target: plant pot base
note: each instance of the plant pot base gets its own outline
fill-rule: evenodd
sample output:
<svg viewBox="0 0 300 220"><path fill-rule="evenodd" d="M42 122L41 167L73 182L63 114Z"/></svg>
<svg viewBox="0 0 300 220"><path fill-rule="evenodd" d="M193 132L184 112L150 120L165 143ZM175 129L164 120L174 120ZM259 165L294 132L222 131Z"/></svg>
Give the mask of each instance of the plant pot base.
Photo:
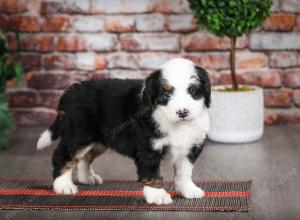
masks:
<svg viewBox="0 0 300 220"><path fill-rule="evenodd" d="M244 131L239 132L235 131L228 131L216 133L210 133L208 136L209 140L213 141L213 142L233 144L246 143L254 142L259 140L262 136L263 134L263 130L259 130L255 131L250 131L242 132Z"/></svg>

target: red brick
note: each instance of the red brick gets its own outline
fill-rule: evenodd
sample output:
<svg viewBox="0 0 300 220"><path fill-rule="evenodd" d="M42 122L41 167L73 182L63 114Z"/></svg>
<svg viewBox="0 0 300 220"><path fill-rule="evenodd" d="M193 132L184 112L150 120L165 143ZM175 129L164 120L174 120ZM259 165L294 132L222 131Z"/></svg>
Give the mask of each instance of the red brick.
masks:
<svg viewBox="0 0 300 220"><path fill-rule="evenodd" d="M230 49L231 44L229 38L223 37L218 37L209 33L203 32L196 32L191 34L183 36L183 40L182 42L184 47L186 51L200 51L219 50L226 50ZM236 47L239 48L246 48L248 45L248 41L247 37L241 37L237 39Z"/></svg>
<svg viewBox="0 0 300 220"><path fill-rule="evenodd" d="M43 1L41 6L43 15L44 14L53 14L72 13L77 13L82 14L89 13L90 11L90 1L68 0L60 1L62 2L56 1L49 1L45 0L47 1Z"/></svg>
<svg viewBox="0 0 300 220"><path fill-rule="evenodd" d="M135 55L127 53L117 53L112 55L107 59L108 61L108 68L113 69L119 68L122 69L137 69L138 67L137 61L137 57Z"/></svg>
<svg viewBox="0 0 300 220"><path fill-rule="evenodd" d="M255 50L295 50L300 49L300 43L299 39L300 37L300 33L294 32L288 33L270 32L266 33L260 32L255 32L257 33L252 33L250 36L250 49Z"/></svg>
<svg viewBox="0 0 300 220"><path fill-rule="evenodd" d="M300 32L300 15L297 16L297 17L295 30L298 32Z"/></svg>
<svg viewBox="0 0 300 220"><path fill-rule="evenodd" d="M66 35L64 36L58 36L57 42L56 45L56 50L61 51L75 51L73 52L84 50L85 48L85 43L83 37L78 35Z"/></svg>
<svg viewBox="0 0 300 220"><path fill-rule="evenodd" d="M10 50L15 51L17 49L17 45L16 38L14 34L7 34L7 37L8 45L10 49Z"/></svg>
<svg viewBox="0 0 300 220"><path fill-rule="evenodd" d="M176 32L190 32L196 30L197 28L196 20L194 19L192 15L171 15L169 16L168 16L166 24L167 24L167 28L169 31Z"/></svg>
<svg viewBox="0 0 300 220"><path fill-rule="evenodd" d="M290 69L285 71L284 80L284 84L288 87L296 88L300 88L300 68L293 68L295 69Z"/></svg>
<svg viewBox="0 0 300 220"><path fill-rule="evenodd" d="M159 31L163 31L165 27L165 18L163 15L159 14L147 14L145 15L140 15L136 17L136 27L137 31L146 32L152 32Z"/></svg>
<svg viewBox="0 0 300 220"><path fill-rule="evenodd" d="M293 100L296 106L299 107L300 107L300 89L296 89L298 90L294 90L293 95Z"/></svg>
<svg viewBox="0 0 300 220"><path fill-rule="evenodd" d="M47 73L31 72L33 73L29 73L26 75L28 86L28 87L38 89L64 89L70 85L81 80L84 80L88 78L88 75L86 74L56 73Z"/></svg>
<svg viewBox="0 0 300 220"><path fill-rule="evenodd" d="M55 2L47 1L43 1L41 7L41 12L44 14L59 14L64 12L64 7L63 3L57 2L59 1Z"/></svg>
<svg viewBox="0 0 300 220"><path fill-rule="evenodd" d="M32 51L45 52L49 52L54 50L54 37L51 35L39 35L23 34L25 35L21 35L21 49L25 51Z"/></svg>
<svg viewBox="0 0 300 220"><path fill-rule="evenodd" d="M105 22L105 27L106 31L111 32L120 32L118 33L125 32L132 32L136 31L135 22L135 18L132 16L109 16L111 17L106 17Z"/></svg>
<svg viewBox="0 0 300 220"><path fill-rule="evenodd" d="M8 30L8 19L5 15L1 15L0 13L0 25L1 29L5 31Z"/></svg>
<svg viewBox="0 0 300 220"><path fill-rule="evenodd" d="M245 36L237 38L236 46L238 49L242 49L250 47L249 46L249 40L247 36Z"/></svg>
<svg viewBox="0 0 300 220"><path fill-rule="evenodd" d="M156 12L165 13L190 13L189 5L187 0L157 0L155 6L154 5L154 9Z"/></svg>
<svg viewBox="0 0 300 220"><path fill-rule="evenodd" d="M35 16L12 16L10 19L10 25L11 29L15 31L30 32L39 32L40 30L40 22L39 17Z"/></svg>
<svg viewBox="0 0 300 220"><path fill-rule="evenodd" d="M262 26L263 30L270 30L275 31L273 30L280 31L288 31L292 30L295 23L295 15L293 14L284 14L280 13L282 14L274 14L267 18L263 25Z"/></svg>
<svg viewBox="0 0 300 220"><path fill-rule="evenodd" d="M290 52L283 51L280 51L276 52L272 52L270 55L270 66L273 67L292 67L297 65L297 52L293 52L289 51Z"/></svg>
<svg viewBox="0 0 300 220"><path fill-rule="evenodd" d="M57 113L57 111L52 109L36 108L32 109L26 109L22 110L18 109L19 110L13 109L11 110L16 123L16 126L23 126L28 125L32 126L41 125L51 125L56 117Z"/></svg>
<svg viewBox="0 0 300 220"><path fill-rule="evenodd" d="M179 51L180 49L179 35L173 34L160 33L152 34L154 33L151 33L147 34L122 34L120 38L121 46L122 49L126 51L144 51L148 50L159 51Z"/></svg>
<svg viewBox="0 0 300 220"><path fill-rule="evenodd" d="M242 73L238 71L237 75L236 75L238 83L241 84L254 85L258 85L258 77L252 72L242 72ZM223 84L231 84L232 82L230 73L227 71L222 71L220 77L220 83Z"/></svg>
<svg viewBox="0 0 300 220"><path fill-rule="evenodd" d="M280 3L281 3L280 6L281 11L286 12L298 12L299 14L300 10L300 5L298 0L281 0Z"/></svg>
<svg viewBox="0 0 300 220"><path fill-rule="evenodd" d="M43 64L44 68L49 70L58 69L62 69L67 70L74 69L76 65L75 64L75 59L73 55L70 55L60 54L58 55L45 55L43 58Z"/></svg>
<svg viewBox="0 0 300 220"><path fill-rule="evenodd" d="M221 38L206 32L197 32L184 36L183 39L183 43L182 41L183 46L186 51L198 51L217 50L226 50L230 48L230 40L227 38Z"/></svg>
<svg viewBox="0 0 300 220"><path fill-rule="evenodd" d="M238 51L236 55L236 67L239 68L256 68L267 67L268 65L268 57L263 53L258 53L246 51Z"/></svg>
<svg viewBox="0 0 300 220"><path fill-rule="evenodd" d="M50 108L57 109L58 103L62 95L63 91L57 90L45 90L43 91L39 91L38 94L38 103L37 101L38 106L42 107L46 107Z"/></svg>
<svg viewBox="0 0 300 220"><path fill-rule="evenodd" d="M82 32L99 32L104 30L104 19L100 17L92 16L79 16L72 22L73 24L73 28L75 31Z"/></svg>
<svg viewBox="0 0 300 220"><path fill-rule="evenodd" d="M281 70L273 69L265 69L261 70L257 69L252 71L247 70L241 71L243 70L237 70L237 79L240 84L244 84L255 85L267 88L276 88L281 86L282 82L281 80L282 72ZM231 84L231 79L230 72L228 71L222 71L220 78L222 84Z"/></svg>
<svg viewBox="0 0 300 220"><path fill-rule="evenodd" d="M146 53L140 53L138 57L138 63L140 68L143 69L156 69L161 65L167 61L169 57L168 58L168 54L164 53L156 52L150 52Z"/></svg>
<svg viewBox="0 0 300 220"><path fill-rule="evenodd" d="M27 12L27 11L35 13L39 12L41 1L42 0L0 0L0 12L7 13L13 13L11 14L18 13Z"/></svg>
<svg viewBox="0 0 300 220"><path fill-rule="evenodd" d="M209 69L225 69L229 68L229 53L227 52L208 52L206 53L192 54L190 53L184 56L186 58L192 60L195 64L203 67Z"/></svg>
<svg viewBox="0 0 300 220"><path fill-rule="evenodd" d="M219 50L228 50L231 46L230 39L225 37L218 37L209 33L205 32L196 32L183 36L182 42L183 46L186 51L200 51ZM248 46L248 41L247 37L241 37L237 39L236 47L239 48L244 48Z"/></svg>
<svg viewBox="0 0 300 220"><path fill-rule="evenodd" d="M292 103L292 96L293 94L291 89L282 89L278 90L266 90L264 93L264 97L265 105L266 107L287 108L291 107Z"/></svg>
<svg viewBox="0 0 300 220"><path fill-rule="evenodd" d="M117 44L117 40L116 35L110 34L103 34L91 35L85 34L87 35L71 35L59 36L57 41L56 48L59 51L86 51L90 50L97 51L112 51L116 49Z"/></svg>
<svg viewBox="0 0 300 220"><path fill-rule="evenodd" d="M111 14L125 14L140 13L144 13L153 11L154 1L152 0L137 0L139 1L133 0L111 0L107 1L99 0L91 0L91 9L92 13Z"/></svg>
<svg viewBox="0 0 300 220"><path fill-rule="evenodd" d="M35 92L30 90L18 90L20 91L15 91L9 94L9 101L10 107L32 107L36 106L37 102L37 96Z"/></svg>
<svg viewBox="0 0 300 220"><path fill-rule="evenodd" d="M134 70L116 69L110 71L111 76L110 77L122 79L143 79L148 75L147 73L151 72L151 70L147 70L146 72Z"/></svg>
<svg viewBox="0 0 300 220"><path fill-rule="evenodd" d="M289 124L300 124L300 114L298 110L268 110L266 111L265 112L265 124L268 125L272 125Z"/></svg>
<svg viewBox="0 0 300 220"><path fill-rule="evenodd" d="M76 56L77 57L76 64L78 69L85 70L101 70L106 68L106 61L103 56L100 56L93 53L77 53Z"/></svg>
<svg viewBox="0 0 300 220"><path fill-rule="evenodd" d="M106 69L107 65L106 59L102 56L97 55L95 58L94 63L94 68L95 70L99 70Z"/></svg>
<svg viewBox="0 0 300 220"><path fill-rule="evenodd" d="M42 28L44 32L59 32L68 31L70 27L70 20L69 16L50 16L52 17L46 16Z"/></svg>
<svg viewBox="0 0 300 220"><path fill-rule="evenodd" d="M262 87L269 88L273 88L280 87L282 84L282 78L283 72L280 70L266 69L268 70L261 70L263 71L258 70L258 71L254 73L257 75L258 81L258 85Z"/></svg>
<svg viewBox="0 0 300 220"><path fill-rule="evenodd" d="M37 54L24 54L24 53L20 55L19 59L22 65L25 70L33 70L40 69L42 65L41 62L41 56Z"/></svg>

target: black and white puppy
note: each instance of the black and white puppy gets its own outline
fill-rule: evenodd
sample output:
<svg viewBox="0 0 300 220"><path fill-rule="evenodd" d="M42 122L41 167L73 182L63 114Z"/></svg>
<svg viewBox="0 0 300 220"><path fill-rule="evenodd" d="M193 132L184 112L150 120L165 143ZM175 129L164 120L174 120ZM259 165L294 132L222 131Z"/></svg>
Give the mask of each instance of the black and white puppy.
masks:
<svg viewBox="0 0 300 220"><path fill-rule="evenodd" d="M91 80L72 85L64 93L60 100L58 108L58 115L54 123L41 136L37 144L37 149L42 149L48 146L55 140L59 138L59 143L53 154L53 161L54 192L61 194L76 194L78 190L72 179L72 171L76 166L78 182L82 184L99 184L103 182L100 176L95 173L91 165L94 159L108 148L112 149L131 158L135 161L139 181L144 185L143 192L147 202L157 204L168 204L172 202L171 196L162 187L159 167L162 160L166 158L174 165L176 190L185 198L199 198L204 196L204 192L193 183L192 178L193 166L203 147L209 127L209 118L207 109L209 108L211 88L208 73L203 69L194 65L191 61L180 58L174 58L162 65L145 80L129 80L113 79Z"/></svg>

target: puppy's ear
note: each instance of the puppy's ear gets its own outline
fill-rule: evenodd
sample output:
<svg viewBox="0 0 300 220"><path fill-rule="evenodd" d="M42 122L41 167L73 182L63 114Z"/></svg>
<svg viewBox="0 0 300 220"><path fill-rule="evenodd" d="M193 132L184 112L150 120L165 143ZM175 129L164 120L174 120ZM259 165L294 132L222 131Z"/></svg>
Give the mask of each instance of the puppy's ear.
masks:
<svg viewBox="0 0 300 220"><path fill-rule="evenodd" d="M151 75L146 78L144 87L142 93L142 101L146 106L153 107L155 103L155 100L158 95L158 92L160 84L161 71L159 70L156 71L151 74Z"/></svg>
<svg viewBox="0 0 300 220"><path fill-rule="evenodd" d="M199 82L200 80L201 85L200 85L203 90L204 96L204 102L208 109L210 107L211 99L211 85L208 72L204 69L200 67L196 66L196 71L198 76Z"/></svg>

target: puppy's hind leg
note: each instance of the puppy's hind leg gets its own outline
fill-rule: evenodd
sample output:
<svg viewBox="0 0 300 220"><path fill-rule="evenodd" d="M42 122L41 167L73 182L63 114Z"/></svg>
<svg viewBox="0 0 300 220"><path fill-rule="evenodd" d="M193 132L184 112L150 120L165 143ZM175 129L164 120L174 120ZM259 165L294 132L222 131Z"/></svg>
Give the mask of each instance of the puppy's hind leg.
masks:
<svg viewBox="0 0 300 220"><path fill-rule="evenodd" d="M95 144L97 143L93 144L91 150L87 152L85 156L78 162L77 167L77 178L79 183L84 184L94 185L97 184L102 184L103 182L102 178L94 172L92 165L92 163L96 157L100 155L106 151L106 148L101 144Z"/></svg>
<svg viewBox="0 0 300 220"><path fill-rule="evenodd" d="M61 141L58 146L53 155L52 161L54 166L53 175L54 178L53 189L56 193L61 194L69 195L71 194L75 194L79 191L78 190L77 186L73 183L72 178L72 173L73 169L81 158L92 148L89 146L85 148L80 149L73 153L69 153L71 152L67 150L72 148L72 146L68 146L66 145L66 141L62 140Z"/></svg>

